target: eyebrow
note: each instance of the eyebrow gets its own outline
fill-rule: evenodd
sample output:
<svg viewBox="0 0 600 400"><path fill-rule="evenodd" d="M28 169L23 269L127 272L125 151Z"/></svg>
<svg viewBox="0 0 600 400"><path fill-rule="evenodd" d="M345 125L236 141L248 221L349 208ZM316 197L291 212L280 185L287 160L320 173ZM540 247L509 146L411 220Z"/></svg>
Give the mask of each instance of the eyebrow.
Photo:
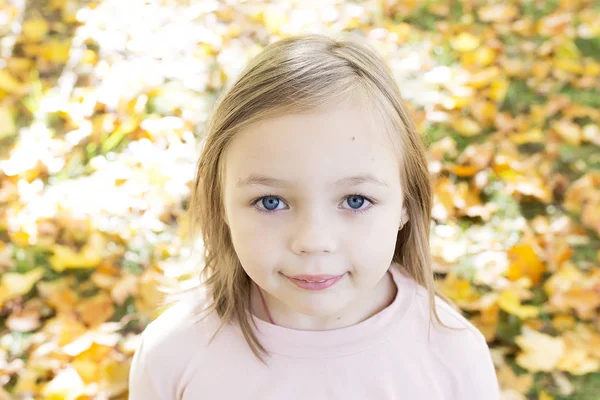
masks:
<svg viewBox="0 0 600 400"><path fill-rule="evenodd" d="M262 175L256 174L250 174L248 177L238 180L236 187L240 188L247 186L263 186L283 188L288 188L292 186L290 182L283 180ZM369 183L384 187L388 187L388 184L377 179L371 174L364 174L366 175L361 175L342 178L334 182L334 186L339 187L357 186L365 183Z"/></svg>

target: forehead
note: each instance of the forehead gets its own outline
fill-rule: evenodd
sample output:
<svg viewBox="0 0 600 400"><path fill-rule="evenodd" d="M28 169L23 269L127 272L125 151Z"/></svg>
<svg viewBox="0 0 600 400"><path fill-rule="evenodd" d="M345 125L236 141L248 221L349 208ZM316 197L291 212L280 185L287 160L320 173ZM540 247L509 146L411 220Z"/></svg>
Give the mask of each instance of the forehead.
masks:
<svg viewBox="0 0 600 400"><path fill-rule="evenodd" d="M357 104L347 101L322 109L300 114L288 114L260 121L238 132L232 140L225 156L225 176L228 185L243 179L249 174L261 174L299 182L309 181L333 180L346 176L364 174L371 174L383 180L392 181L399 179L398 166L398 157L382 124L377 123L368 111Z"/></svg>

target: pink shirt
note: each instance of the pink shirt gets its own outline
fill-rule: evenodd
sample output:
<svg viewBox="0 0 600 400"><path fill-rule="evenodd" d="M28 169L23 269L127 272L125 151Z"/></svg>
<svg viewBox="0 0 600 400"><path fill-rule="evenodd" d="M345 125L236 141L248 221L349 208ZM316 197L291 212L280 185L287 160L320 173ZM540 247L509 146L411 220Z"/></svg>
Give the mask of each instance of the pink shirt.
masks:
<svg viewBox="0 0 600 400"><path fill-rule="evenodd" d="M272 325L253 316L258 328L257 337L272 354L265 366L257 360L236 325L225 326L209 346L208 341L218 325L218 319L214 313L203 321L194 323L189 313L189 305L183 302L170 308L148 325L133 359L130 375L130 400L259 399L263 400L322 399L368 399L499 400L499 389L488 346L482 334L462 316L438 298L438 314L447 325L467 328L455 332L432 323L428 341L429 308L426 290L398 269L390 268L398 289L395 299L387 308L361 323L341 329L325 331L301 331Z"/></svg>

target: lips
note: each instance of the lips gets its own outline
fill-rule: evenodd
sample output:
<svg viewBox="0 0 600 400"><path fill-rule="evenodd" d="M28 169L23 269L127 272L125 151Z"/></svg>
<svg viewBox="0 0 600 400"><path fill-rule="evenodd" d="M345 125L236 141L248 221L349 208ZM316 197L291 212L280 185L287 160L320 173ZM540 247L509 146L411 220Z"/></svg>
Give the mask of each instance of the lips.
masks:
<svg viewBox="0 0 600 400"><path fill-rule="evenodd" d="M341 276L339 275L297 275L295 276L290 276L290 278L309 282L323 282L330 279L335 278Z"/></svg>
<svg viewBox="0 0 600 400"><path fill-rule="evenodd" d="M297 286L303 289L308 290L314 291L323 290L328 288L334 285L344 277L345 273L340 275L297 275L292 277L286 276L289 280Z"/></svg>

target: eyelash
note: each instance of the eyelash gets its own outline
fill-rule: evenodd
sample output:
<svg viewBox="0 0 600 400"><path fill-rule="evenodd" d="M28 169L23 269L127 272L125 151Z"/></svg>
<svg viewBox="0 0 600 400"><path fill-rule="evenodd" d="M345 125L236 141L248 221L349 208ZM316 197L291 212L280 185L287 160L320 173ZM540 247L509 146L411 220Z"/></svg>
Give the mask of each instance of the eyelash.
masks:
<svg viewBox="0 0 600 400"><path fill-rule="evenodd" d="M348 195L343 199L345 200L351 197L361 197L371 203L371 206L365 209L361 210L355 210L351 209L350 211L357 214L363 214L368 211L372 208L372 206L376 204L376 202L368 197L360 193L356 193ZM264 210L256 207L257 203L263 199L269 197L278 198L276 199L283 200L279 196L272 194L267 194L256 199L251 202L251 205L255 207L257 211L267 214L272 214L278 210Z"/></svg>

